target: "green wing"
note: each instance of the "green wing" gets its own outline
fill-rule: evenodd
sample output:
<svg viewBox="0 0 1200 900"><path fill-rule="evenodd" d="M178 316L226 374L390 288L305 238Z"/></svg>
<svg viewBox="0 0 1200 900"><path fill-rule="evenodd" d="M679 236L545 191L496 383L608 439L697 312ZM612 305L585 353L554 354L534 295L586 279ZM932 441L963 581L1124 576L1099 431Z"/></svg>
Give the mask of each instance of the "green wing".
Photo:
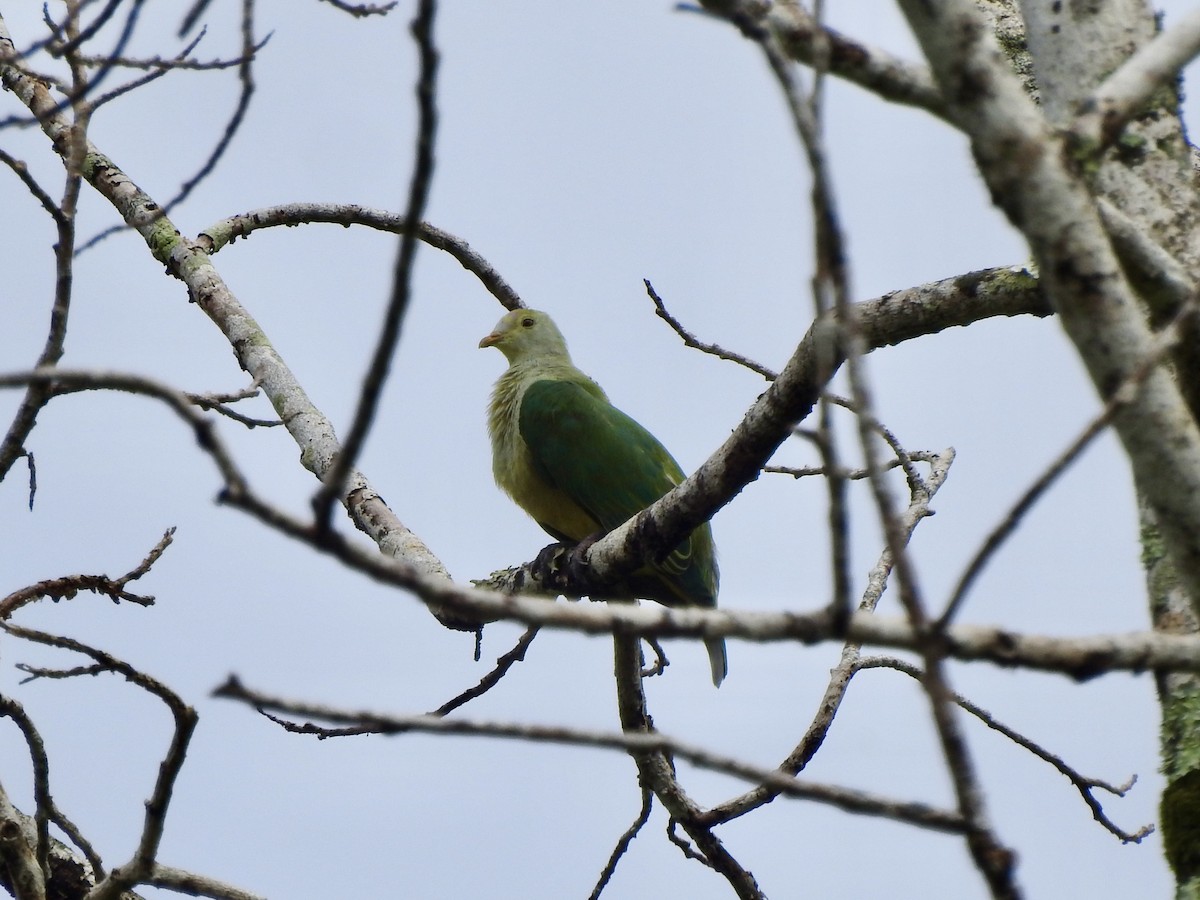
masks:
<svg viewBox="0 0 1200 900"><path fill-rule="evenodd" d="M536 381L526 389L519 414L519 431L541 476L591 515L607 533L667 493L684 479L682 470L662 444L640 424L576 382L557 380ZM647 581L656 581L670 591L666 597L661 590L645 595L652 600L709 606L716 605L717 577L710 528L706 522L649 573Z"/></svg>

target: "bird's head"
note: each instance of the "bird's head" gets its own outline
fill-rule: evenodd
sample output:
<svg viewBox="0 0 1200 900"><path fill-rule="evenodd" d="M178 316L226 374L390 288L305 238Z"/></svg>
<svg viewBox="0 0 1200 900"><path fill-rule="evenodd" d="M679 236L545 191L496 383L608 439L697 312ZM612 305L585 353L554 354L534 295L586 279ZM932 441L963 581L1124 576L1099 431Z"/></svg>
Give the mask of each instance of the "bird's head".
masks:
<svg viewBox="0 0 1200 900"><path fill-rule="evenodd" d="M480 341L479 348L496 346L512 364L535 360L559 359L570 362L565 340L552 319L544 312L528 309L517 309L502 317L493 330Z"/></svg>

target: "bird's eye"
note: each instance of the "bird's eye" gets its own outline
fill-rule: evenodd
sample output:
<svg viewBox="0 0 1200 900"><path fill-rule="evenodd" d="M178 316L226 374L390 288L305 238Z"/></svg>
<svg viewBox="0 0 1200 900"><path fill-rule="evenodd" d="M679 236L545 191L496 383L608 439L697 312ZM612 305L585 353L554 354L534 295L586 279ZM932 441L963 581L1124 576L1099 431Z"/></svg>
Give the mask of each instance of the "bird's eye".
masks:
<svg viewBox="0 0 1200 900"><path fill-rule="evenodd" d="M532 327L535 323L534 318L530 317L525 317L521 323L523 327L528 328Z"/></svg>

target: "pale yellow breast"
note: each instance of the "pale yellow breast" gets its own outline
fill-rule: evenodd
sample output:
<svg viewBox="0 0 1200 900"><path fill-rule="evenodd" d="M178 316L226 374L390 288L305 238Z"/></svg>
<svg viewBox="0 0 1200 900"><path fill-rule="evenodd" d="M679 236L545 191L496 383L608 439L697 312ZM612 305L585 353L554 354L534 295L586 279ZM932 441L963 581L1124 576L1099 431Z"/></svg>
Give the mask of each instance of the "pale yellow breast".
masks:
<svg viewBox="0 0 1200 900"><path fill-rule="evenodd" d="M526 387L545 374L513 366L504 373L495 385L489 411L489 431L493 453L493 471L496 482L516 503L546 529L572 540L579 540L600 531L598 523L564 493L551 485L538 473L529 450L519 431L520 404Z"/></svg>

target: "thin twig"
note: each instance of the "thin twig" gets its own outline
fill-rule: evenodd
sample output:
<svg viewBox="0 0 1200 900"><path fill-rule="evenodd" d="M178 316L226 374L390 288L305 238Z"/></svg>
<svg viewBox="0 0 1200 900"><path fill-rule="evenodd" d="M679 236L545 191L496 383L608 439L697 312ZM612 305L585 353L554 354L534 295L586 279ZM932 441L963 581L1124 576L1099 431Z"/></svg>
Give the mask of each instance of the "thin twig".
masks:
<svg viewBox="0 0 1200 900"><path fill-rule="evenodd" d="M74 639L0 622L0 629L15 637L35 643L72 651L89 657L95 662L91 669L115 673L160 699L171 711L175 724L168 750L159 766L158 775L152 794L146 802L142 833L135 851L128 862L109 873L89 894L89 900L114 900L123 892L144 881L153 872L173 789L186 757L188 745L198 720L196 712L164 684L112 655Z"/></svg>
<svg viewBox="0 0 1200 900"><path fill-rule="evenodd" d="M617 842L598 878L597 882L589 896L589 900L598 900L607 885L615 873L617 865L628 849L633 840L637 836L648 821L652 809L653 793L644 786L641 790L641 807L638 815L630 826L622 835Z"/></svg>
<svg viewBox="0 0 1200 900"><path fill-rule="evenodd" d="M132 80L109 91L97 98L92 104L93 111L123 96L160 78L177 67L170 61L165 61L143 76ZM203 38L203 32L181 51L174 62L181 63ZM125 67L129 64L124 60L116 60L105 58L103 62L112 65ZM95 60L91 58L80 57L80 61L85 64L95 64Z"/></svg>
<svg viewBox="0 0 1200 900"><path fill-rule="evenodd" d="M166 217L180 204L187 199L196 187L215 170L216 166L228 149L244 121L256 88L253 76L253 64L256 60L256 49L260 44L254 38L253 12L255 5L254 0L242 0L242 52L237 61L239 82L241 86L237 102L216 144L192 176L183 182L176 194L157 210L157 217ZM129 224L121 224L105 229L94 235L80 246L78 253L85 252L115 233L125 230Z"/></svg>
<svg viewBox="0 0 1200 900"><path fill-rule="evenodd" d="M844 699L860 657L861 643L850 641L843 646L839 662L832 670L823 696L816 706L816 713L801 739L779 766L780 770L794 775L803 770L822 746ZM928 477L920 480L920 490L914 489L907 509L902 517L905 539L910 540L920 522L931 513L930 506L934 497L947 480L954 455L952 450L947 450L932 460ZM777 794L773 789L761 785L737 797L733 798L710 810L706 816L715 823L725 822L743 815L773 800ZM872 613L883 595L892 568L890 551L886 547L868 576L867 586L857 608L864 613Z"/></svg>
<svg viewBox="0 0 1200 900"><path fill-rule="evenodd" d="M124 57L94 57L82 56L81 60L89 65L97 65L104 61L124 69L139 70L161 70L163 73L171 71L218 71L238 67L244 63L246 56L240 55L235 57L204 60L189 57L182 51L172 57L155 56L146 58ZM252 52L255 56L270 43L272 35L268 34L254 45ZM192 48L206 35L206 29L202 29L200 37L187 47ZM99 99L95 105L101 105Z"/></svg>
<svg viewBox="0 0 1200 900"><path fill-rule="evenodd" d="M514 664L524 660L526 652L536 636L539 630L535 625L526 630L513 648L497 659L497 665L475 685L459 694L430 713L433 716L445 716L495 687Z"/></svg>
<svg viewBox="0 0 1200 900"><path fill-rule="evenodd" d="M246 416L230 408L229 404L259 396L259 385L253 385L236 392L216 394L201 394L185 392L185 396L203 410L211 410L251 428L258 427L276 427L284 424L278 419L263 419Z"/></svg>
<svg viewBox="0 0 1200 900"><path fill-rule="evenodd" d="M323 483L311 501L318 533L329 529L331 511L335 500L346 493L345 482L355 463L372 425L398 340L411 295L411 278L418 242L414 232L423 215L431 186L434 167L434 150L438 121L436 90L439 55L432 35L437 8L435 0L421 0L410 28L419 50L420 70L416 88L419 119L415 157L405 218L407 225L402 235L394 271L391 296L373 355L362 384L354 417L342 446Z"/></svg>
<svg viewBox="0 0 1200 900"><path fill-rule="evenodd" d="M358 225L402 235L409 227L407 219L399 214L354 204L294 203L257 209L215 222L197 235L197 244L208 253L214 254L238 239L268 227L293 227L321 223L338 224L344 227ZM419 222L414 230L420 240L449 254L465 269L475 275L484 287L507 309L521 308L523 303L516 291L508 284L497 269L463 239L426 222Z"/></svg>
<svg viewBox="0 0 1200 900"><path fill-rule="evenodd" d="M455 717L395 716L367 711L349 711L316 704L288 700L245 687L236 677L232 676L212 693L216 697L234 700L264 712L358 728L388 736L413 732L448 735L495 737L617 750L639 756L657 753L684 760L696 766L757 783L762 782L778 787L783 795L820 802L850 812L889 818L937 831L959 833L964 823L956 813L917 802L898 800L854 789L799 780L774 770L763 768L672 738L657 731L592 731L565 727L470 720Z"/></svg>
<svg viewBox="0 0 1200 900"><path fill-rule="evenodd" d="M686 329L678 319L668 311L664 302L648 279L643 279L646 290L655 307L656 314L668 324L683 341L686 346L723 359L734 362L761 375L768 380L772 380L777 376L774 371L742 355L726 349L714 343L701 342L693 333Z"/></svg>
<svg viewBox="0 0 1200 900"><path fill-rule="evenodd" d="M330 5L357 18L379 15L385 15L397 6L396 0L383 4L355 4L349 3L344 0L320 0Z"/></svg>
<svg viewBox="0 0 1200 900"><path fill-rule="evenodd" d="M806 477L827 475L829 471L826 465L799 467L769 465L763 467L763 473L788 475L796 479ZM849 468L841 467L838 471L842 478L849 480L861 480L869 477L869 471L864 468ZM928 461L936 455L930 451L913 451L908 455L912 461ZM899 459L891 459L881 464L881 469L886 472L904 465Z"/></svg>
<svg viewBox="0 0 1200 900"><path fill-rule="evenodd" d="M115 602L125 601L144 606L154 605L154 596L135 594L126 590L126 585L146 574L172 541L175 529L172 525L138 566L119 578L112 579L104 575L73 575L42 581L9 594L0 601L0 620L7 619L19 608L41 597L46 597L57 603L60 599L71 599L80 591L89 591L108 596Z"/></svg>
<svg viewBox="0 0 1200 900"><path fill-rule="evenodd" d="M1138 843L1155 830L1152 824L1141 826L1136 832L1127 832L1115 824L1105 813L1101 804L1095 797L1093 791L1099 789L1119 797L1124 797L1137 781L1136 776L1131 777L1125 785L1117 785L1083 775L1067 764L1063 759L996 719L993 715L964 696L955 693L954 702L986 725L1052 766L1069 780L1078 791L1097 822L1125 843ZM889 668L903 673L917 680L921 678L921 670L912 663L892 657L866 657L859 660L854 667L858 671L874 668Z"/></svg>
<svg viewBox="0 0 1200 900"><path fill-rule="evenodd" d="M978 576L1002 545L1014 532L1027 512L1041 499L1057 480L1081 455L1098 435L1106 429L1120 412L1136 399L1139 386L1156 369L1163 357L1180 338L1181 330L1189 326L1189 321L1196 313L1198 301L1194 300L1181 307L1172 321L1157 334L1155 344L1150 353L1111 393L1102 410L1027 489L985 539L960 577L944 611L935 623L935 628L941 629L952 620Z"/></svg>

